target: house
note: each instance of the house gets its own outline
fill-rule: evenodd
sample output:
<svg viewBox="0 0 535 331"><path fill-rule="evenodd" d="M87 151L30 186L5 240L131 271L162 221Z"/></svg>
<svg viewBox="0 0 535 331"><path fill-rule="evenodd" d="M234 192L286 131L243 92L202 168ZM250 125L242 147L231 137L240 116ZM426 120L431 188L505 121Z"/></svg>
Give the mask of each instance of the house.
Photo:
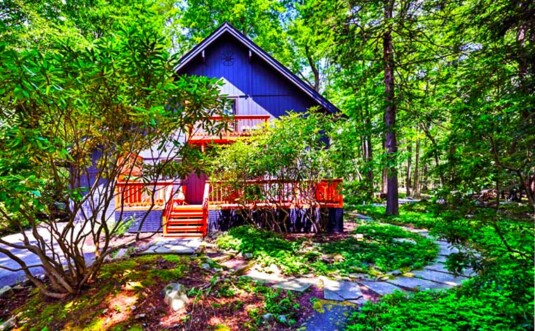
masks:
<svg viewBox="0 0 535 331"><path fill-rule="evenodd" d="M187 143L195 145L204 150L208 144L228 144L247 135L250 130L260 124L285 115L288 111L303 112L312 107L318 107L326 113L338 112L337 108L289 70L229 24L225 23L203 41L182 57L176 69L178 75L201 75L219 79L223 82L221 93L228 96L231 102L227 111L233 118L233 125L229 130L218 135L214 136L200 130L192 130L187 137ZM158 184L153 208L146 215L147 196L143 196L142 183L117 183L118 192L115 204L118 217L140 219L141 215L147 216L141 227L137 220L130 230L153 231L162 230L167 235L206 235L207 232L225 228L237 218L236 211L239 206L229 200L217 185L208 181L205 175L192 174L180 181L163 181ZM322 183L317 188L320 205L328 211L332 231L341 231L343 200L337 189L339 180ZM264 180L262 185L282 185L275 180ZM170 198L169 193L179 184L178 196ZM299 213L293 210L289 213L295 218L299 218Z"/></svg>

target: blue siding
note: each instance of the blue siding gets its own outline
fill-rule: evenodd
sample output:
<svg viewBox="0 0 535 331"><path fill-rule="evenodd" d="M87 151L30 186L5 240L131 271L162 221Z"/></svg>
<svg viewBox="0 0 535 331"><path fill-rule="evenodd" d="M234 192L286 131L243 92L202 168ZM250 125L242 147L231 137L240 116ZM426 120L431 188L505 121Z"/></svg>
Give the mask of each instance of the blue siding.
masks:
<svg viewBox="0 0 535 331"><path fill-rule="evenodd" d="M123 221L131 221L133 217L133 222L127 231L131 233L140 232L162 232L162 220L163 210L153 210L149 212L147 211L122 211L122 218L120 210L115 212L116 221L120 222ZM146 216L145 220L142 219ZM143 224L140 223L143 221Z"/></svg>
<svg viewBox="0 0 535 331"><path fill-rule="evenodd" d="M205 56L204 61L200 54L181 70L178 74L184 74L204 76L215 78L223 77L276 117L282 116L291 110L302 112L313 106L317 105L316 101L302 91L287 79L281 75L263 60L253 54L252 59L249 59L249 50L229 34L225 34L206 48L204 52ZM232 63L224 61L225 56L230 54L234 57Z"/></svg>

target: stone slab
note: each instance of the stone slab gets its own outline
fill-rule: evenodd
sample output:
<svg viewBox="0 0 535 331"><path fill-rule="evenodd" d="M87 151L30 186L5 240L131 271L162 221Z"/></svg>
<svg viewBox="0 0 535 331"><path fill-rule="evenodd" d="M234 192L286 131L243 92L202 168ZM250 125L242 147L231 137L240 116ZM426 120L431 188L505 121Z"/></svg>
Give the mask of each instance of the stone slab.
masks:
<svg viewBox="0 0 535 331"><path fill-rule="evenodd" d="M414 271L412 272L415 277L424 279L452 286L456 286L462 284L460 283L468 278L461 276L456 277L452 274L435 271L429 270L420 270L418 271Z"/></svg>
<svg viewBox="0 0 535 331"><path fill-rule="evenodd" d="M355 300L363 296L363 295L357 282L339 281L327 279L323 278L324 290L324 298L327 300L343 301L346 300Z"/></svg>
<svg viewBox="0 0 535 331"><path fill-rule="evenodd" d="M437 244L439 247L439 255L447 256L453 253L458 253L459 251L459 249L455 247L453 247L449 244L446 242L440 241L436 241L435 244Z"/></svg>
<svg viewBox="0 0 535 331"><path fill-rule="evenodd" d="M302 278L293 278L295 279L290 279L276 283L271 287L300 292L304 292L305 291L313 284L318 282L318 280L316 279Z"/></svg>
<svg viewBox="0 0 535 331"><path fill-rule="evenodd" d="M424 267L424 270L429 270L442 272L452 274L451 272L447 270L446 265L442 263L437 263ZM461 275L467 277L471 277L475 275L474 269L470 268L465 268L461 274Z"/></svg>
<svg viewBox="0 0 535 331"><path fill-rule="evenodd" d="M435 260L435 263L446 263L447 259L447 256L440 255L439 254Z"/></svg>
<svg viewBox="0 0 535 331"><path fill-rule="evenodd" d="M361 220L368 221L373 221L373 218L369 216L361 214L355 214L356 218Z"/></svg>
<svg viewBox="0 0 535 331"><path fill-rule="evenodd" d="M137 253L141 255L154 254L179 254L190 255L196 253L196 252L201 244L201 240L194 240L188 239L178 240L174 239L176 240L164 241L160 240L151 245L145 250Z"/></svg>
<svg viewBox="0 0 535 331"><path fill-rule="evenodd" d="M429 265L425 267L424 266L424 270L429 270L442 272L446 273L450 273L446 267L446 265L441 263L434 263L436 264Z"/></svg>
<svg viewBox="0 0 535 331"><path fill-rule="evenodd" d="M286 279L280 275L271 273L267 273L263 272L254 269L252 270L248 270L243 276L248 277L256 281L263 283L279 283L285 281L286 281Z"/></svg>
<svg viewBox="0 0 535 331"><path fill-rule="evenodd" d="M389 283L397 286L415 290L438 289L445 289L453 287L446 284L438 283L423 279L418 278L402 277L398 277L398 278L391 280L386 281Z"/></svg>
<svg viewBox="0 0 535 331"><path fill-rule="evenodd" d="M298 330L311 331L343 331L347 326L347 322L352 312L356 311L356 307L354 305L342 304L332 304L322 304L321 309L315 310L311 318L305 322L305 324Z"/></svg>
<svg viewBox="0 0 535 331"><path fill-rule="evenodd" d="M382 296L388 294L389 294L397 290L400 291L405 291L399 287L389 283L380 281L362 281L358 283L360 283L372 291Z"/></svg>

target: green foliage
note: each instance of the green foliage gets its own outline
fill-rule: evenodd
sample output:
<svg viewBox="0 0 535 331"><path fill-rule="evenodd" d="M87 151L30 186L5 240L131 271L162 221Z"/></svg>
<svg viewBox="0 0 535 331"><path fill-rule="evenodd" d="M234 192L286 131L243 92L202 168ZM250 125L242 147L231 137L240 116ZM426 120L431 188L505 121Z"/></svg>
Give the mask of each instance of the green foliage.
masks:
<svg viewBox="0 0 535 331"><path fill-rule="evenodd" d="M410 295L398 292L385 296L378 304L369 303L364 306L361 311L353 315L351 325L346 329L351 331L378 330L447 330L451 331L462 330L527 330L529 326L522 313L517 310L517 306L509 300L504 301L499 292L487 291L476 297L463 295L462 291L449 290L442 292L425 291Z"/></svg>
<svg viewBox="0 0 535 331"><path fill-rule="evenodd" d="M447 240L461 249L459 253L450 255L446 264L449 270L460 272L463 268L471 267L477 272L477 276L464 283L460 288L441 292L423 292L410 296L399 293L384 297L379 303L366 305L360 313L354 315L352 324L348 330L436 330L533 330L534 288L534 271L533 267L534 251L534 230L533 223L526 219L511 219L511 209L498 210L487 208L475 208L470 204L453 206L420 203L404 206L400 217L382 219L397 224L413 224L430 228L434 234Z"/></svg>
<svg viewBox="0 0 535 331"><path fill-rule="evenodd" d="M373 274L382 272L386 272L398 269L409 270L422 267L433 260L439 251L432 241L394 226L389 226L372 224L359 226L354 234L364 234L364 240L358 240L353 237L330 242L318 243L313 240L288 240L274 233L245 226L231 229L228 234L218 238L217 243L219 247L253 254L254 259L263 266L276 265L286 274L294 275L312 272L319 274L338 274L345 275L355 272L369 272ZM414 240L414 242L398 240L402 238Z"/></svg>
<svg viewBox="0 0 535 331"><path fill-rule="evenodd" d="M110 222L108 208L115 197L115 180L126 165L121 163L144 150L150 149L154 158L165 155L166 161L143 169L143 179L150 182L163 177L182 177L199 167L199 153L193 153L179 137L196 123L208 122L208 117L223 111L217 82L205 77L175 77L178 58L169 52L170 36L165 35L168 14L152 1L139 0L128 4L97 2L78 12L66 4L54 3L57 17L31 2L20 7L11 1L1 5L9 10L0 19L4 22L20 13L11 24L17 25L13 35L5 25L0 25L0 35L9 35L10 44L0 43L0 187L0 224L21 232L29 225L34 229L42 222L54 228L58 220L67 221L61 231L52 231L54 241L59 243L63 254L50 254L46 242L49 238L36 237L42 244L25 246L40 257L45 274L63 280L44 284L27 273L27 277L39 286L46 295L60 297L78 293L84 285L96 276L103 259L108 254L109 240L125 231L118 222ZM86 265L82 250L70 241L83 242L76 234L78 216L90 233L91 241L103 243L91 268ZM34 40L41 33L44 39ZM92 176L91 188L86 185ZM173 162L179 158L184 162Z"/></svg>

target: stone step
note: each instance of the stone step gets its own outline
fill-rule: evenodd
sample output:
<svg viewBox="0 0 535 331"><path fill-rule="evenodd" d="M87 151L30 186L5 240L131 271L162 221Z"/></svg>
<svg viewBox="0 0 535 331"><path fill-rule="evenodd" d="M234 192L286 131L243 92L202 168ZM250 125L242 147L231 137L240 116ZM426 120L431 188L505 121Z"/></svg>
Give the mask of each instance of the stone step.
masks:
<svg viewBox="0 0 535 331"><path fill-rule="evenodd" d="M324 287L324 298L327 300L339 301L352 300L357 300L363 296L360 288L357 282L342 281L332 280L326 278L322 278L323 283Z"/></svg>
<svg viewBox="0 0 535 331"><path fill-rule="evenodd" d="M360 281L359 283L367 288L372 291L382 296L389 294L397 290L400 291L405 292L403 289L395 285L386 282L380 281Z"/></svg>
<svg viewBox="0 0 535 331"><path fill-rule="evenodd" d="M461 284L461 282L469 278L461 276L455 276L451 274L437 271L427 270L420 270L418 271L413 271L412 273L415 277L423 279L452 286L456 286Z"/></svg>
<svg viewBox="0 0 535 331"><path fill-rule="evenodd" d="M427 280L418 278L402 277L398 277L392 280L388 280L387 282L394 285L411 290L415 290L438 289L445 289L453 287L453 286L441 283L437 283L432 281Z"/></svg>

